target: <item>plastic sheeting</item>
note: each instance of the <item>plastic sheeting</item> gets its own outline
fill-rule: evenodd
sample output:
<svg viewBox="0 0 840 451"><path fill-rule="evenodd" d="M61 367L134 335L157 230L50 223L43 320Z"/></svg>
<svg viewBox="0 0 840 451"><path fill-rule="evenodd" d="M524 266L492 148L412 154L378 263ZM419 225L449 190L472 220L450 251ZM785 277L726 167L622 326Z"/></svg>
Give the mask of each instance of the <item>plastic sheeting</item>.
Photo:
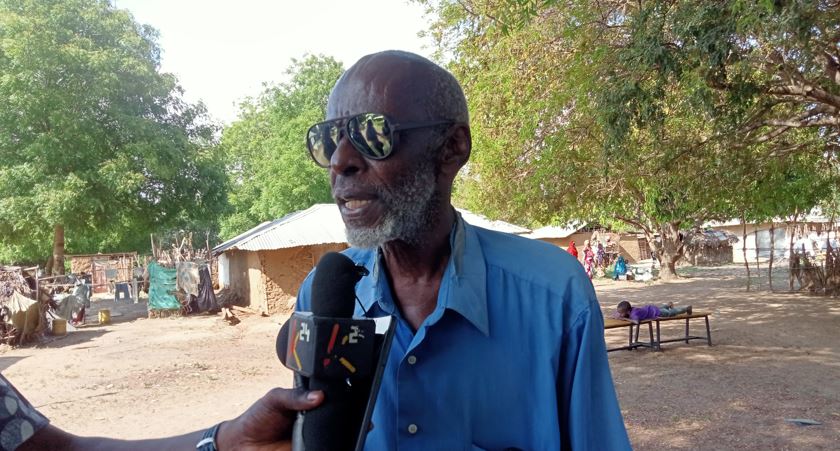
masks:
<svg viewBox="0 0 840 451"><path fill-rule="evenodd" d="M215 296L213 289L211 275L207 266L203 266L199 271L200 277L198 303L200 311L210 311L208 312L218 311L220 307Z"/></svg>
<svg viewBox="0 0 840 451"><path fill-rule="evenodd" d="M60 317L75 325L76 323L83 322L85 309L84 300L77 296L72 294L63 294L54 296L57 306L55 313Z"/></svg>
<svg viewBox="0 0 840 451"><path fill-rule="evenodd" d="M176 282L177 288L179 289L188 295L197 296L199 295L199 284L200 280L199 269L199 265L193 262L179 262L176 266L177 275Z"/></svg>
<svg viewBox="0 0 840 451"><path fill-rule="evenodd" d="M15 291L12 296L2 304L10 309L12 325L22 334L24 340L30 335L37 330L41 319L39 304L35 301L26 297Z"/></svg>
<svg viewBox="0 0 840 451"><path fill-rule="evenodd" d="M165 268L153 262L148 265L150 282L148 308L150 310L173 310L180 309L181 305L172 293L176 290L176 278L177 274L175 269Z"/></svg>

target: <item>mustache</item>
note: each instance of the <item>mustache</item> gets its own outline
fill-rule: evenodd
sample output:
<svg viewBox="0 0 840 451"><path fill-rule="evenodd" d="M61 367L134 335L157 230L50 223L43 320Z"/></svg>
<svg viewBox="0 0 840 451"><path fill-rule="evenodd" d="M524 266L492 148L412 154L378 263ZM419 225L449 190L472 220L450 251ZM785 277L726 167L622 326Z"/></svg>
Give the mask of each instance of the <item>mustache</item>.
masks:
<svg viewBox="0 0 840 451"><path fill-rule="evenodd" d="M378 196L388 192L387 188L377 184L367 183L356 180L348 180L345 178L338 179L338 177L331 187L331 196L335 199L347 197L350 194L357 194L362 193L371 194Z"/></svg>

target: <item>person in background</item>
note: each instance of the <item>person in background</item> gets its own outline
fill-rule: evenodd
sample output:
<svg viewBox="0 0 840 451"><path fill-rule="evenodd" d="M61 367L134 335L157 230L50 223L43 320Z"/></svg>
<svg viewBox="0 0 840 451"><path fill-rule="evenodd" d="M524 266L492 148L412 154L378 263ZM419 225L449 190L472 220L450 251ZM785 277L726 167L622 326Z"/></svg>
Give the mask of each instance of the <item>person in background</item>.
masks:
<svg viewBox="0 0 840 451"><path fill-rule="evenodd" d="M602 243L598 242L596 254L596 265L598 268L602 268L606 266L606 254L605 249Z"/></svg>
<svg viewBox="0 0 840 451"><path fill-rule="evenodd" d="M663 317L671 317L685 313L691 315L693 310L691 305L683 307L675 307L673 302L662 304L658 306L650 304L639 307L633 307L628 301L624 300L618 304L614 317L618 319L625 319L637 324L641 321Z"/></svg>
<svg viewBox="0 0 840 451"><path fill-rule="evenodd" d="M567 252L577 259L579 255L574 241L571 241L568 246L566 250Z"/></svg>
<svg viewBox="0 0 840 451"><path fill-rule="evenodd" d="M614 274L613 279L618 280L620 276L627 274L627 269L626 262L623 256L619 255L617 258L614 269Z"/></svg>
<svg viewBox="0 0 840 451"><path fill-rule="evenodd" d="M584 255L583 259L584 259L583 265L586 273L590 280L593 276L595 263L594 258L594 253L590 244L589 240L586 240L584 244L584 249L583 251Z"/></svg>

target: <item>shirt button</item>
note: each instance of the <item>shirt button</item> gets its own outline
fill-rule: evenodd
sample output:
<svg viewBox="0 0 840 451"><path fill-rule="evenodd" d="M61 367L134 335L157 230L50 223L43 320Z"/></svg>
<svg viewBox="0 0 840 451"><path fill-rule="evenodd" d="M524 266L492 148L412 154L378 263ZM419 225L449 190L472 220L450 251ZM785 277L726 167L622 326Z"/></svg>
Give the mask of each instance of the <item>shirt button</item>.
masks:
<svg viewBox="0 0 840 451"><path fill-rule="evenodd" d="M410 355L407 360L410 365L414 365L415 364L417 360L416 356L412 355Z"/></svg>
<svg viewBox="0 0 840 451"><path fill-rule="evenodd" d="M410 434L416 434L418 430L418 428L416 424L410 424L407 429Z"/></svg>

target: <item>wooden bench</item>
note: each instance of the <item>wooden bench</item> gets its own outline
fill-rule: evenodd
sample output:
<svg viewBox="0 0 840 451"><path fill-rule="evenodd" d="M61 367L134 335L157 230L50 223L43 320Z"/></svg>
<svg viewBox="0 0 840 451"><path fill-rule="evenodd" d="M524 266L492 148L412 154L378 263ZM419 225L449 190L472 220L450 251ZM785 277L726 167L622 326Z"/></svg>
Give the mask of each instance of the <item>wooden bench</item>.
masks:
<svg viewBox="0 0 840 451"><path fill-rule="evenodd" d="M611 318L604 318L604 329L607 330L621 328L625 327L628 328L629 334L628 345L624 346L609 348L606 350L609 352L620 350L631 350L642 346L649 347L653 350L654 348L654 342L652 324L651 320L642 321L637 325L630 321ZM643 343L638 341L638 337L641 326L646 324L648 325L650 342L648 343ZM635 338L634 335L634 328L635 330Z"/></svg>
<svg viewBox="0 0 840 451"><path fill-rule="evenodd" d="M683 341L688 344L690 340L705 340L708 346L712 345L709 320L709 312L694 311L691 315L683 314L670 317L661 317L649 320L642 321L637 325L628 320L608 318L604 318L604 329L607 330L625 327L629 329L629 334L628 345L610 348L606 349L609 352L620 350L631 350L640 347L647 347L653 351L661 351L661 344L666 343ZM685 320L685 335L679 338L661 340L661 322L680 321ZM706 330L706 337L690 335L690 319L703 318L705 322ZM643 325L647 325L649 333L650 342L639 342L639 331ZM656 327L656 336L654 340L653 329L654 322Z"/></svg>
<svg viewBox="0 0 840 451"><path fill-rule="evenodd" d="M688 344L690 340L705 340L708 346L712 346L709 318L710 312L695 311L690 314L684 314L668 317L661 317L651 320L656 323L656 349L661 351L661 344L666 343L683 341ZM683 337L679 338L663 340L661 339L660 322L681 321L685 321L685 333ZM703 318L705 322L706 336L696 336L690 335L690 319Z"/></svg>

